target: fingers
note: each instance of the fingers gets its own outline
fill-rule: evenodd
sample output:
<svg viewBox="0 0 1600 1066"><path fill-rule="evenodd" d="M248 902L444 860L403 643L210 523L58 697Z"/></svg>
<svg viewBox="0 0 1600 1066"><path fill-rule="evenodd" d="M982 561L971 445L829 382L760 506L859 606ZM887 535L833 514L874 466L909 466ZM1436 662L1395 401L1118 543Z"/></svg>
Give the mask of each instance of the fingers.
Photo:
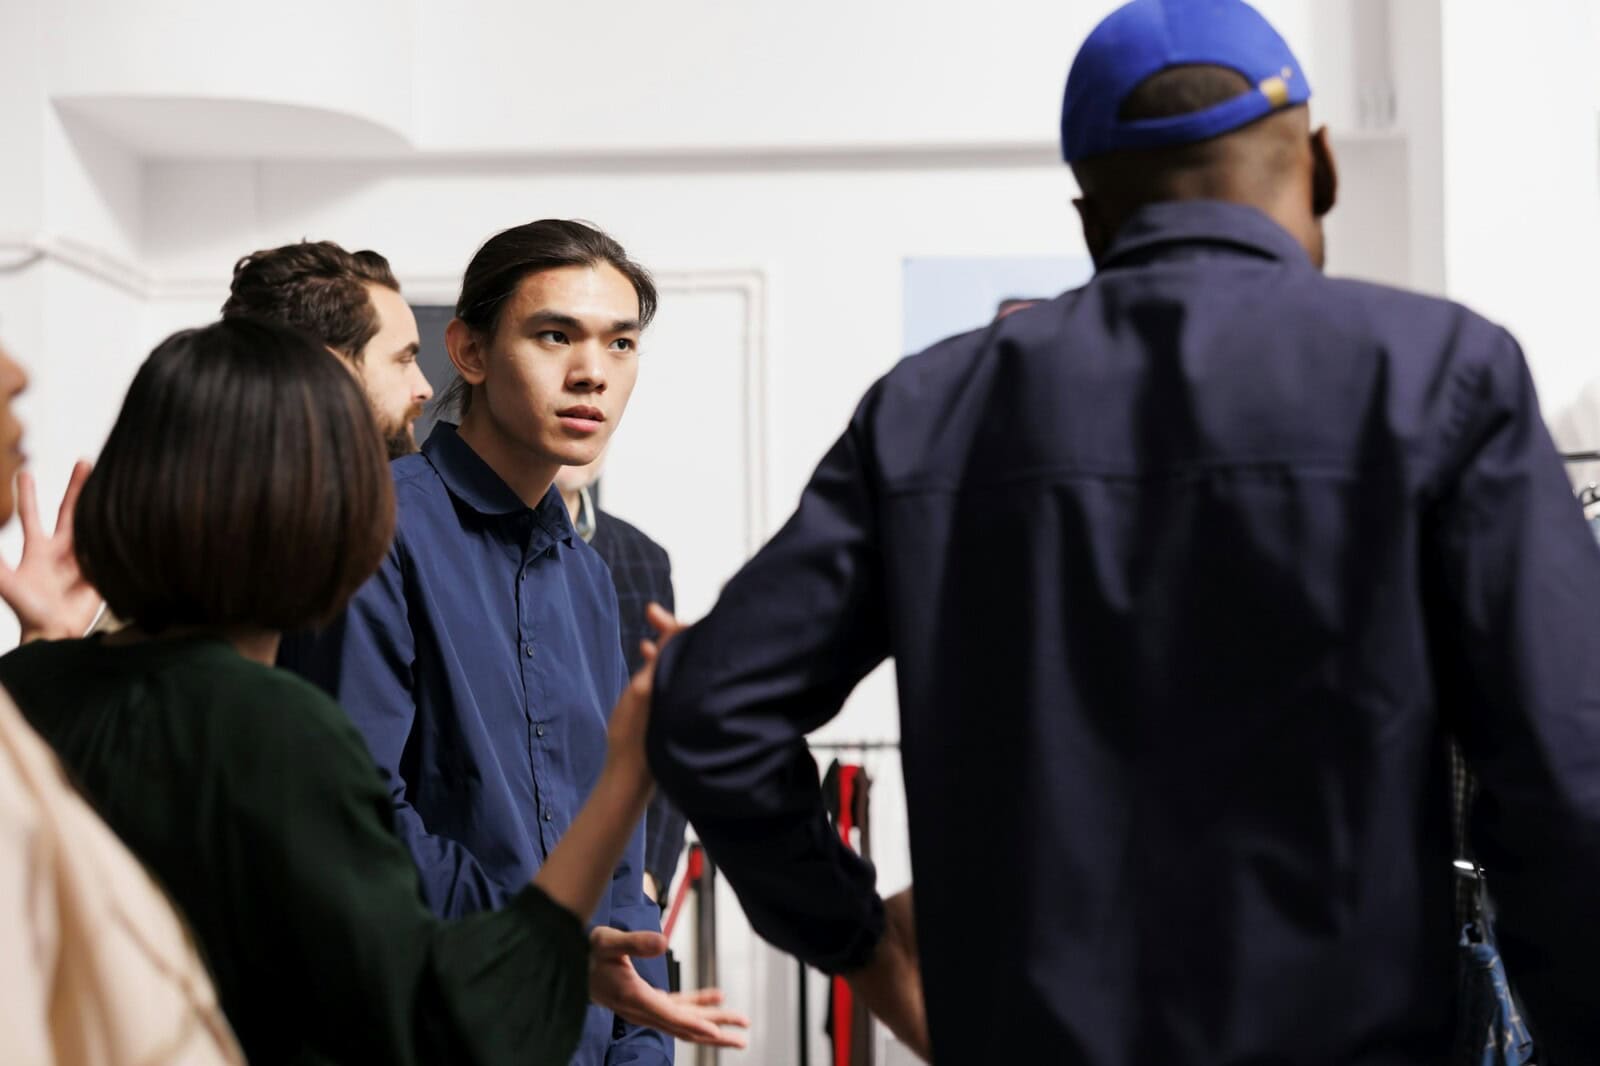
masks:
<svg viewBox="0 0 1600 1066"><path fill-rule="evenodd" d="M657 1030L682 1040L717 1047L741 1048L746 1046L746 1036L736 1030L749 1028L749 1019L740 1013L719 1007L721 992L715 988L670 995L648 985L634 974L630 980L612 989L617 995L596 996L594 1001L610 1008L620 1017L633 1024Z"/></svg>
<svg viewBox="0 0 1600 1066"><path fill-rule="evenodd" d="M595 928L590 935L591 952L599 960L611 960L627 956L649 958L664 954L667 946L666 938L659 933L648 931L624 931L609 927L601 926Z"/></svg>
<svg viewBox="0 0 1600 1066"><path fill-rule="evenodd" d="M697 1010L697 1015L702 1021L709 1022L719 1027L723 1026L743 1028L749 1028L751 1023L747 1017L740 1013L729 1009L707 1009L701 1008Z"/></svg>
<svg viewBox="0 0 1600 1066"><path fill-rule="evenodd" d="M56 535L71 535L76 505L80 494L92 470L92 464L87 460L79 460L74 467L59 508L55 528Z"/></svg>
<svg viewBox="0 0 1600 1066"><path fill-rule="evenodd" d="M737 1030L749 1028L749 1021L739 1014L729 1011L676 1011L672 1024L684 1034L681 1038L695 1043L718 1047L743 1048L747 1043L747 1035Z"/></svg>
<svg viewBox="0 0 1600 1066"><path fill-rule="evenodd" d="M692 1044L703 1044L707 1047L724 1047L739 1048L746 1047L746 1036L740 1032L717 1028L717 1023L706 1018L678 1018L674 1016L663 1016L653 1021L634 1021L640 1026L662 1032L679 1040L687 1040Z"/></svg>
<svg viewBox="0 0 1600 1066"><path fill-rule="evenodd" d="M647 623L659 634L658 644L663 647L678 633L687 627L681 623L669 612L658 603L652 602L646 608Z"/></svg>
<svg viewBox="0 0 1600 1066"><path fill-rule="evenodd" d="M36 483L32 473L25 470L18 474L16 483L18 515L21 523L25 542L34 538L39 530Z"/></svg>

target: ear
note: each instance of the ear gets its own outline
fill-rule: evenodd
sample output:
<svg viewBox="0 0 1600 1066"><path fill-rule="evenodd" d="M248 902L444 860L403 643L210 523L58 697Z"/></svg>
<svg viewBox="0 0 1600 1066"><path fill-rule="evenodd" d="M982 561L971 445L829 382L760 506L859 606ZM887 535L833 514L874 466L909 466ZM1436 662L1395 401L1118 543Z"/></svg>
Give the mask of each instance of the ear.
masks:
<svg viewBox="0 0 1600 1066"><path fill-rule="evenodd" d="M448 355L458 374L470 386L481 386L486 376L486 355L485 348L476 331L459 318L453 318L446 328L445 341Z"/></svg>
<svg viewBox="0 0 1600 1066"><path fill-rule="evenodd" d="M1321 126L1311 135L1310 142L1313 166L1312 183L1312 205L1313 216L1320 219L1330 212L1337 202L1338 182L1337 166L1328 136L1327 126Z"/></svg>
<svg viewBox="0 0 1600 1066"><path fill-rule="evenodd" d="M1078 213L1087 247L1094 263L1098 266L1109 245L1112 235L1103 221L1097 204L1091 197L1081 196L1073 200L1073 204Z"/></svg>

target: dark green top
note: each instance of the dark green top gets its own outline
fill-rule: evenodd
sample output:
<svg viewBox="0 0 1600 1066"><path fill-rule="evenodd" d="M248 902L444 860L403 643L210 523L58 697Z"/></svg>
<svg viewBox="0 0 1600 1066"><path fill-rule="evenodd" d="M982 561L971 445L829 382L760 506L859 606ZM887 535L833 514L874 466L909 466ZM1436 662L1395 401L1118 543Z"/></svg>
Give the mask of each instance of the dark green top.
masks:
<svg viewBox="0 0 1600 1066"><path fill-rule="evenodd" d="M422 903L414 862L392 831L390 799L358 734L327 695L287 672L250 662L221 640L177 639L111 647L94 639L31 644L0 658L0 682L58 754L103 818L164 885L187 917L214 975L223 1006L253 1066L295 1062L414 1064L566 1063L576 1045L587 1006L587 940L580 921L530 885L503 910L448 922L435 919Z"/></svg>

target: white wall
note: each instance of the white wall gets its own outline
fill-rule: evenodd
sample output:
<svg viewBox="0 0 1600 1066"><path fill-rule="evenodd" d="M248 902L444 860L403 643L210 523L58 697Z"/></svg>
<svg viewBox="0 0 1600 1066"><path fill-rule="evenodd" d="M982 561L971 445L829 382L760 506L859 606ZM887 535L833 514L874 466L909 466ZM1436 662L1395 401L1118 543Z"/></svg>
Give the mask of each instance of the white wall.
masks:
<svg viewBox="0 0 1600 1066"><path fill-rule="evenodd" d="M1514 5L1454 2L1441 5L1443 34L1444 268L1448 294L1509 326L1525 349L1549 411L1567 404L1586 382L1600 374L1593 307L1600 280L1594 249L1600 245L1600 136L1594 88L1595 45L1588 0L1525 0Z"/></svg>
<svg viewBox="0 0 1600 1066"><path fill-rule="evenodd" d="M409 144L414 116L413 5L402 0L277 0L266 10L235 0L142 0L137 4L94 0L53 0L40 6L45 79L51 98L68 111L113 130L125 143L149 152L186 151L207 156L269 150L324 153L357 150L392 150Z"/></svg>
<svg viewBox="0 0 1600 1066"><path fill-rule="evenodd" d="M865 3L831 0L802 5L681 0L666 5L642 0L606 5L541 5L535 15L519 0L421 0L418 39L437 61L418 66L418 142L426 148L456 151L502 150L510 145L557 151L734 150L777 148L1039 144L1053 141L1066 72L1076 44L1116 3L997 0L986 4L893 0ZM1260 0L1295 46L1314 51L1311 5L1303 0ZM469 56L474 76L461 77L458 63ZM1319 6L1345 9L1348 3L1323 1Z"/></svg>
<svg viewBox="0 0 1600 1066"><path fill-rule="evenodd" d="M0 129L7 151L0 173L0 337L30 372L31 387L18 406L27 430L24 446L41 487L41 510L49 522L75 458L96 454L140 357L145 304L142 293L128 284L126 264L141 253L143 162L103 132L64 125L48 96L47 29L42 8L15 0L5 0L0 6ZM21 538L14 522L0 534L0 553L14 561ZM9 611L0 611L0 648L15 643L17 629Z"/></svg>

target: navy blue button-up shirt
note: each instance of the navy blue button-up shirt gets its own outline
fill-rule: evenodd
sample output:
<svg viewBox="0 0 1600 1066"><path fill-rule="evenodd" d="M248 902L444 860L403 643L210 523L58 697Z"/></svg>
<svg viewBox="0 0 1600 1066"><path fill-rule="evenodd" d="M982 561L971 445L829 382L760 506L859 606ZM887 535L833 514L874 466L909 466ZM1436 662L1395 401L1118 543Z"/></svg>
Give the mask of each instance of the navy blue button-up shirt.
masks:
<svg viewBox="0 0 1600 1066"><path fill-rule="evenodd" d="M627 679L620 646L615 592L603 561L575 535L558 490L531 510L456 433L454 425L439 423L420 453L392 463L398 510L397 534L381 569L360 589L342 617L318 635L286 641L279 661L322 685L343 705L365 737L393 797L397 830L416 860L426 901L441 916L459 916L502 905L529 881L565 831L598 778L605 757L607 718ZM672 1042L654 1031L625 1026L614 1041L612 1014L592 1006L575 1064L670 1063ZM643 829L637 830L592 921L627 930L659 930L659 909L642 894ZM639 972L659 988L667 984L662 960L635 960Z"/></svg>
<svg viewBox="0 0 1600 1066"><path fill-rule="evenodd" d="M861 965L882 932L871 872L829 832L804 734L832 716L857 680L888 655L896 660L922 968L935 1060L1137 1066L1237 1063L1433 1064L1448 1054L1456 987L1447 736L1456 735L1484 784L1473 837L1498 903L1501 944L1536 1031L1559 1061L1595 1062L1600 1040L1600 553L1571 496L1517 344L1501 329L1446 301L1323 276L1284 229L1244 206L1197 203L1152 206L1129 222L1087 286L906 359L871 389L784 528L728 585L713 612L664 651L649 742L659 780L688 814L763 936L829 970Z"/></svg>

